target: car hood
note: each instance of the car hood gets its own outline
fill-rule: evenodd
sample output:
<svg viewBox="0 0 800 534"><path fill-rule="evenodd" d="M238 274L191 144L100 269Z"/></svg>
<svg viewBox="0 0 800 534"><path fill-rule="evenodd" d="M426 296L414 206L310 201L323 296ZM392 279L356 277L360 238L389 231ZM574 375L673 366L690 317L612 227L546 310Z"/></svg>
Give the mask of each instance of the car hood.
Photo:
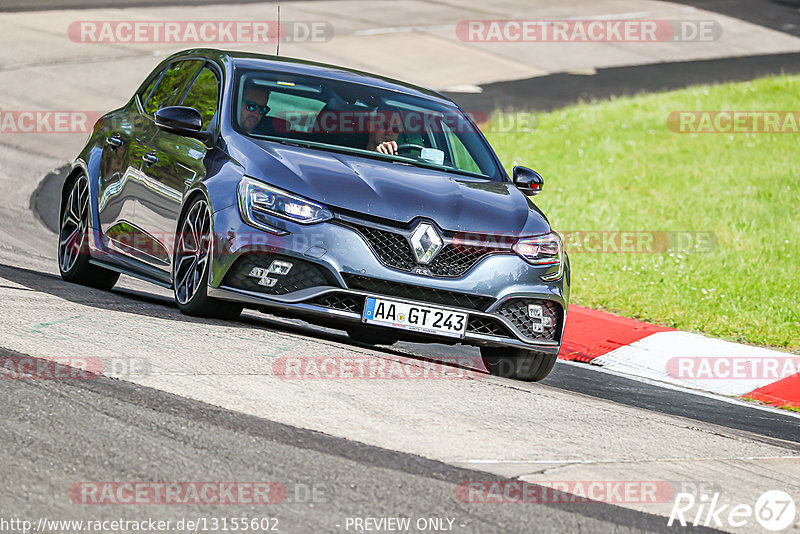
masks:
<svg viewBox="0 0 800 534"><path fill-rule="evenodd" d="M419 217L430 219L445 230L497 235L539 235L550 231L550 225L539 209L511 183L478 181L441 171L353 155L293 146L249 138L264 150L251 151L245 166L247 174L270 184L329 206L404 223Z"/></svg>

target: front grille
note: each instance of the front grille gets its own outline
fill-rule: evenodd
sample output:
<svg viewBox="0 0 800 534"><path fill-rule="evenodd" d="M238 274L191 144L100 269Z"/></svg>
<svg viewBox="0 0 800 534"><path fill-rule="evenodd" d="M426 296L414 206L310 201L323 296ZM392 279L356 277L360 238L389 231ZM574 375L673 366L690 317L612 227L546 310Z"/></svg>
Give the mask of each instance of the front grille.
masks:
<svg viewBox="0 0 800 534"><path fill-rule="evenodd" d="M349 288L379 295L390 296L423 302L481 311L485 311L495 302L494 298L458 292L449 291L383 280L354 274L342 273L343 278Z"/></svg>
<svg viewBox="0 0 800 534"><path fill-rule="evenodd" d="M497 309L497 313L510 320L519 331L527 338L532 339L554 340L560 331L561 311L561 307L555 302L542 300L518 298L510 300ZM533 322L538 322L529 316L529 312L528 307L531 303L543 306L543 316L549 318L552 325L543 327L543 332L533 332Z"/></svg>
<svg viewBox="0 0 800 534"><path fill-rule="evenodd" d="M467 327L467 332L470 333L489 335L498 337L515 338L499 320L481 316L470 316Z"/></svg>
<svg viewBox="0 0 800 534"><path fill-rule="evenodd" d="M420 266L415 260L411 246L404 233L388 231L350 222L338 222L358 232L369 244L374 253L383 264L391 268L410 273ZM425 266L434 277L454 278L462 276L486 256L496 253L511 253L510 249L497 246L480 246L463 244L447 243L432 262Z"/></svg>
<svg viewBox="0 0 800 534"><path fill-rule="evenodd" d="M303 289L321 286L339 286L333 274L325 268L314 263L291 257L273 254L251 253L238 258L226 274L221 285L249 291L273 295L282 295ZM265 269L275 260L285 261L292 264L290 271L285 275L271 274L267 275L277 281L273 287L258 284L260 279L249 275L254 267Z"/></svg>
<svg viewBox="0 0 800 534"><path fill-rule="evenodd" d="M490 254L507 251L502 249L489 247L481 247L465 245L447 244L437 256L430 266L431 271L435 276L450 277L455 277L460 276L465 273L484 258Z"/></svg>
<svg viewBox="0 0 800 534"><path fill-rule="evenodd" d="M365 301L365 297L346 293L337 292L325 294L308 302L310 304L341 311L346 311L356 313L360 315L362 314Z"/></svg>
<svg viewBox="0 0 800 534"><path fill-rule="evenodd" d="M364 237L383 264L396 269L408 272L412 271L417 265L413 257L410 245L404 236L400 234L386 231L379 230L365 226L347 225L357 230Z"/></svg>

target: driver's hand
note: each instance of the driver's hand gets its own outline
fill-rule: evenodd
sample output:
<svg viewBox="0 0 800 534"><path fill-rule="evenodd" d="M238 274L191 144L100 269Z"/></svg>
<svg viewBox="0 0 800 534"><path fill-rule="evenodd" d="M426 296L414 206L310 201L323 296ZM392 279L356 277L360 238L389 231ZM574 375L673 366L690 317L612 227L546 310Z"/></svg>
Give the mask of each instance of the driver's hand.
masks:
<svg viewBox="0 0 800 534"><path fill-rule="evenodd" d="M394 141L385 141L380 144L376 147L376 151L384 154L393 155L397 155L398 147L397 143Z"/></svg>

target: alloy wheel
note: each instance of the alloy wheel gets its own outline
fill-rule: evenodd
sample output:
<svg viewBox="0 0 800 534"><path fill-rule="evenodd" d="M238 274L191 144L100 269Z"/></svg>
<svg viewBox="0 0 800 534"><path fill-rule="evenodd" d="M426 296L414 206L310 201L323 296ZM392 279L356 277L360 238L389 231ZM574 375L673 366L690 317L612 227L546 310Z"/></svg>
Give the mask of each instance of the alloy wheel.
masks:
<svg viewBox="0 0 800 534"><path fill-rule="evenodd" d="M70 192L62 217L61 228L59 234L59 264L62 272L68 272L72 270L80 255L84 251L87 235L89 216L89 201L88 182L85 176L81 175L77 178Z"/></svg>
<svg viewBox="0 0 800 534"><path fill-rule="evenodd" d="M207 203L203 200L199 200L193 204L183 221L180 230L176 251L174 275L176 300L181 304L186 304L193 298L197 291L205 281L205 276L208 260L211 237L210 233L211 221Z"/></svg>

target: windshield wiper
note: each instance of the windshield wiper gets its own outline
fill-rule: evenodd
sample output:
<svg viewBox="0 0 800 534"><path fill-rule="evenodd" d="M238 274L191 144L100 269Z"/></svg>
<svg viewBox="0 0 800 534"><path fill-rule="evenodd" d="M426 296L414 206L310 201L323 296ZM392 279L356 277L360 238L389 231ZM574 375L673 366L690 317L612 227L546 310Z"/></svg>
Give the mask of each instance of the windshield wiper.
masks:
<svg viewBox="0 0 800 534"><path fill-rule="evenodd" d="M308 146L295 141L291 141L286 139L280 138L271 138L265 136L265 139L285 145L290 146L307 148Z"/></svg>

